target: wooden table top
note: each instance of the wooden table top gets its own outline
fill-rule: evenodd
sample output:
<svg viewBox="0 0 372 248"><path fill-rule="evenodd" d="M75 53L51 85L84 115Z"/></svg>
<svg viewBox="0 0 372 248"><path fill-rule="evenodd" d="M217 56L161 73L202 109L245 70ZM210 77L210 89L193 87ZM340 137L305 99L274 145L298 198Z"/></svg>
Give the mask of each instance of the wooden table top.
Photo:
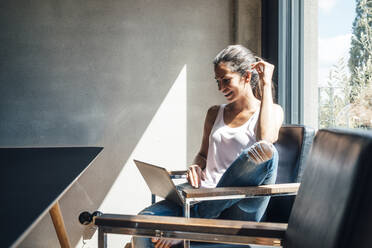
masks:
<svg viewBox="0 0 372 248"><path fill-rule="evenodd" d="M182 189L182 192L185 198L198 198L207 197L224 196L235 195L260 196L269 195L273 196L282 194L287 193L291 193L296 194L299 188L300 183L289 183L285 184L281 184L265 185L245 187L229 187L207 188L201 188L197 189L191 188L186 188Z"/></svg>

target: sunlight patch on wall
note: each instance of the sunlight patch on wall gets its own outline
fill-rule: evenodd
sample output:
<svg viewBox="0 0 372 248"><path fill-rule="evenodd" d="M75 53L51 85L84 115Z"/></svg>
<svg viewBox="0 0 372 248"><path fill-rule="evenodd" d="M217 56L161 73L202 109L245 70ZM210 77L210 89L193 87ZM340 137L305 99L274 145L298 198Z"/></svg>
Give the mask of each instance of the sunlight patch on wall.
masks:
<svg viewBox="0 0 372 248"><path fill-rule="evenodd" d="M151 193L133 161L135 159L161 166L169 170L182 170L186 168L186 163L187 141L186 137L187 127L187 66L184 65L175 81L143 134L116 180L99 208L99 210L105 213L126 214L136 214L151 203ZM128 242L130 237L121 235L108 235L108 243L114 247L119 247L123 246L124 242ZM91 240L89 240L89 247L96 247L97 241L97 231Z"/></svg>
<svg viewBox="0 0 372 248"><path fill-rule="evenodd" d="M132 156L136 159L156 164L171 169L184 169L186 165L186 122L187 124L186 99L187 92L186 83L186 65L184 65L173 85L147 128L133 152Z"/></svg>
<svg viewBox="0 0 372 248"><path fill-rule="evenodd" d="M135 159L143 161L164 167L169 170L181 170L186 168L186 159L187 141L186 137L187 127L187 114L186 110L187 98L187 67L184 65L175 81L136 146L126 162L124 167L102 204L100 209L106 212L134 214L150 203L150 192L133 161Z"/></svg>

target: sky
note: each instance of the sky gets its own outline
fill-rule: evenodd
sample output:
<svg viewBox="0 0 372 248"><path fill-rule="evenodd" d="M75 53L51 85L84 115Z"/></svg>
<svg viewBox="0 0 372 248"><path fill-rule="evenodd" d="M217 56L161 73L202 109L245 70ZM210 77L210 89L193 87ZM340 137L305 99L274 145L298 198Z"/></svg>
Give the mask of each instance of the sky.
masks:
<svg viewBox="0 0 372 248"><path fill-rule="evenodd" d="M319 62L318 79L319 85L324 85L328 76L330 68L343 56L348 60L352 29L352 24L356 14L355 9L355 0L318 0L319 12L318 27Z"/></svg>

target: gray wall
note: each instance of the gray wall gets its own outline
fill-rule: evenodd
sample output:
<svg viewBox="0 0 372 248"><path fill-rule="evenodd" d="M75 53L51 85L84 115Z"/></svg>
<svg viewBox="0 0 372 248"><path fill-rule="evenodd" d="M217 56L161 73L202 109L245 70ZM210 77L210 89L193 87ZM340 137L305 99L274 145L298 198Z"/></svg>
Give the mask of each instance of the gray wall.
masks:
<svg viewBox="0 0 372 248"><path fill-rule="evenodd" d="M63 145L102 144L106 137L115 131L120 131L123 125L136 124L136 130L127 134L127 140L136 140L152 113L156 110L183 64L190 64L190 79L202 82L207 79L211 71L210 60L219 49L229 43L229 2L223 1L126 1L56 1L3 1L0 11L1 39L1 118L0 129L1 145Z"/></svg>
<svg viewBox="0 0 372 248"><path fill-rule="evenodd" d="M195 106L188 109L187 119L189 135L199 137L189 144L188 161L199 147L203 119L209 105L221 102L215 89L211 61L217 52L231 42L231 1L219 0L187 1L180 0L142 1L97 0L87 1L56 0L14 1L1 2L0 15L0 119L0 146L52 146L91 145L104 146L105 150L79 181L60 201L66 225L72 244L77 244L84 229L76 221L76 216L82 209L94 210L99 207L113 183L183 66L187 63L187 93L188 105ZM57 247L57 240L48 214L23 242L22 247ZM123 199L132 198L123 194Z"/></svg>
<svg viewBox="0 0 372 248"><path fill-rule="evenodd" d="M216 89L211 61L218 51L233 42L233 36L251 40L254 50L261 46L253 37L260 37L259 28L255 28L249 36L245 30L243 35L235 34L234 30L241 28L243 18L234 19L234 13L240 13L233 1L219 0L131 0L122 1L118 0L62 1L56 0L12 1L0 2L0 146L71 146L88 145L105 146L104 150L82 177L60 201L62 211L71 243L75 246L82 247L81 236L89 231L77 223L77 215L84 210L114 211L118 213L131 213L139 210L148 203L148 191L138 175L128 162L150 124L183 68L187 66L185 129L185 140L154 147L154 152L161 157L172 156L177 159L177 143L185 142L186 163L179 165L183 168L192 160L200 145L204 117L209 105L224 103ZM22 243L20 247L58 247L58 242L49 215L46 215ZM178 117L164 115L160 122L171 122ZM256 18L256 27L260 26L259 18ZM179 104L173 100L167 105Z"/></svg>

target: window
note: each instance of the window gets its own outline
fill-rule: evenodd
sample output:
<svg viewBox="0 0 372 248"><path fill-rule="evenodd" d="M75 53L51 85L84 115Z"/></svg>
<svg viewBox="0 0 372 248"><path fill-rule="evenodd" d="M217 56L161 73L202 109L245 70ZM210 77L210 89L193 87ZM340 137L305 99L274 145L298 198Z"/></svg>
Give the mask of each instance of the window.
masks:
<svg viewBox="0 0 372 248"><path fill-rule="evenodd" d="M319 19L318 17L319 32L318 47L319 45L318 70L318 128L337 127L372 129L372 14L372 0L323 0L319 2Z"/></svg>

